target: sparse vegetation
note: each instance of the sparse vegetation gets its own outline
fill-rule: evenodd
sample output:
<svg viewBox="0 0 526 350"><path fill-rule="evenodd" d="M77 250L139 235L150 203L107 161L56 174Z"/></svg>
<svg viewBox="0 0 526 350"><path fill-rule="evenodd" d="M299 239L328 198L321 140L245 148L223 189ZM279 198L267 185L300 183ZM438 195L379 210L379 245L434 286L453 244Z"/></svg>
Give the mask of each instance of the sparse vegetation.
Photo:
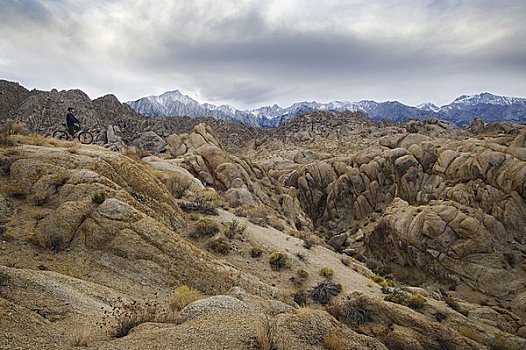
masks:
<svg viewBox="0 0 526 350"><path fill-rule="evenodd" d="M411 296L411 295L403 293L394 293L384 296L384 300L402 305L409 307L415 310L421 309L425 306L426 300L421 294L416 294Z"/></svg>
<svg viewBox="0 0 526 350"><path fill-rule="evenodd" d="M454 310L460 313L465 316L468 316L468 311L463 308L462 308L457 299L451 296L445 296L443 299L446 304Z"/></svg>
<svg viewBox="0 0 526 350"><path fill-rule="evenodd" d="M332 303L327 306L327 311L339 321L352 326L355 327L362 325L369 321L369 313L366 308L363 301L360 298L355 300L349 300L342 302L336 303Z"/></svg>
<svg viewBox="0 0 526 350"><path fill-rule="evenodd" d="M472 340L480 344L484 343L483 342L483 338L481 334L474 328L469 326L463 325L459 325L456 329L461 335Z"/></svg>
<svg viewBox="0 0 526 350"><path fill-rule="evenodd" d="M324 339L324 343L325 347L329 350L346 350L350 347L349 346L345 341L341 339L341 337L338 332L337 332L333 329L327 333L327 334Z"/></svg>
<svg viewBox="0 0 526 350"><path fill-rule="evenodd" d="M258 346L258 350L275 350L276 348L273 338L271 322L269 318L265 317L264 319L258 321L255 326L256 334L256 341Z"/></svg>
<svg viewBox="0 0 526 350"><path fill-rule="evenodd" d="M223 237L219 237L209 241L207 245L208 249L214 252L226 255L230 252L230 243Z"/></svg>
<svg viewBox="0 0 526 350"><path fill-rule="evenodd" d="M172 195L176 198L182 198L191 187L192 185L192 180L186 176L183 175L176 172L168 172L167 176L164 182L166 186Z"/></svg>
<svg viewBox="0 0 526 350"><path fill-rule="evenodd" d="M328 304L332 298L339 294L342 289L340 284L337 284L329 280L320 283L314 287L311 291L311 296L313 300L321 304Z"/></svg>
<svg viewBox="0 0 526 350"><path fill-rule="evenodd" d="M220 232L220 227L218 223L210 219L206 218L201 218L196 224L194 229L190 234L191 237L196 239L200 238L204 236L212 236L219 232Z"/></svg>
<svg viewBox="0 0 526 350"><path fill-rule="evenodd" d="M311 249L311 248L319 243L319 239L316 235L312 234L309 234L304 237L303 238L303 247L307 249Z"/></svg>
<svg viewBox="0 0 526 350"><path fill-rule="evenodd" d="M188 305L193 302L202 298L203 298L203 294L199 291L193 288L186 285L182 285L175 289L171 296L170 305L174 309L181 310Z"/></svg>
<svg viewBox="0 0 526 350"><path fill-rule="evenodd" d="M250 256L253 258L257 258L261 256L263 252L263 250L258 246L252 246L250 250Z"/></svg>
<svg viewBox="0 0 526 350"><path fill-rule="evenodd" d="M206 190L208 191L201 191L193 195L190 202L179 203L179 207L186 212L190 212L194 211L202 214L209 215L218 215L217 207L219 206L219 201L217 195L214 191Z"/></svg>
<svg viewBox="0 0 526 350"><path fill-rule="evenodd" d="M327 267L323 267L319 272L319 275L326 278L332 278L334 274L334 272L331 268Z"/></svg>
<svg viewBox="0 0 526 350"><path fill-rule="evenodd" d="M307 303L307 297L306 293L302 290L300 290L293 294L293 298L294 302L300 306L305 306Z"/></svg>
<svg viewBox="0 0 526 350"><path fill-rule="evenodd" d="M278 270L286 266L288 261L288 257L286 253L282 251L276 250L270 254L269 259L269 263L273 269Z"/></svg>
<svg viewBox="0 0 526 350"><path fill-rule="evenodd" d="M236 219L235 219L230 222L226 223L226 229L224 233L227 238L229 239L233 239L237 236L242 236L244 233L247 227L238 220Z"/></svg>
<svg viewBox="0 0 526 350"><path fill-rule="evenodd" d="M157 303L153 301L134 301L130 303L124 303L120 302L120 305L114 307L110 313L107 313L105 318L102 323L101 328L106 328L109 335L116 338L120 338L126 336L135 327L143 323L150 322L165 322L171 318L171 314L167 309L162 307Z"/></svg>
<svg viewBox="0 0 526 350"><path fill-rule="evenodd" d="M305 282L309 275L307 271L303 269L299 269L296 271L296 275L291 277L290 279L293 284L299 287L300 286L302 286Z"/></svg>

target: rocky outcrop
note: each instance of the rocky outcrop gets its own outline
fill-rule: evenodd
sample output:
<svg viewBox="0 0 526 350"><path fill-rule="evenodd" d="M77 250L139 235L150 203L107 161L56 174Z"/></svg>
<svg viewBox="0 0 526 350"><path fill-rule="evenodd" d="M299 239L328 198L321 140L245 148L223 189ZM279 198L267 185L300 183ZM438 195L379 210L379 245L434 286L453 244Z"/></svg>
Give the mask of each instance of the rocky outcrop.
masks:
<svg viewBox="0 0 526 350"><path fill-rule="evenodd" d="M354 154L349 158L332 158L303 165L282 179L285 186L293 186L297 191L302 209L337 249L343 249L352 239L344 239L341 233L373 223L376 228L365 237L366 254L387 272L393 272L400 277L413 276L413 282L422 282L430 277L445 283L463 283L478 291L500 298L509 298L524 289L526 275L523 268L525 239L521 227L526 226L526 164L521 157L524 149L524 131L515 136L497 139L454 141L434 138L420 133L397 134L384 137L379 142L382 147L373 147ZM401 273L409 267L414 267L411 273Z"/></svg>
<svg viewBox="0 0 526 350"><path fill-rule="evenodd" d="M13 115L23 102L31 93L25 88L17 83L4 80L0 80L0 120Z"/></svg>

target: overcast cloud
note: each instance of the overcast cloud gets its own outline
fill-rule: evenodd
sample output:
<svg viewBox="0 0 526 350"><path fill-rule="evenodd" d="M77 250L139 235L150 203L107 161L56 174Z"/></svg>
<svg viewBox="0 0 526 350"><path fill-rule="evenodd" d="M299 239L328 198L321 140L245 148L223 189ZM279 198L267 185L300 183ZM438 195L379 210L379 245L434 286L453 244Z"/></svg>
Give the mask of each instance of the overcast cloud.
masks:
<svg viewBox="0 0 526 350"><path fill-rule="evenodd" d="M93 98L112 92L123 102L177 88L201 102L228 103L242 109L277 103L283 106L302 100L395 100L414 105L428 100L442 106L461 94L487 91L497 94L525 97L526 91L526 0L377 0L263 0L178 0L119 0L97 1L63 0L0 0L0 78L19 82L27 88L50 89L80 88Z"/></svg>

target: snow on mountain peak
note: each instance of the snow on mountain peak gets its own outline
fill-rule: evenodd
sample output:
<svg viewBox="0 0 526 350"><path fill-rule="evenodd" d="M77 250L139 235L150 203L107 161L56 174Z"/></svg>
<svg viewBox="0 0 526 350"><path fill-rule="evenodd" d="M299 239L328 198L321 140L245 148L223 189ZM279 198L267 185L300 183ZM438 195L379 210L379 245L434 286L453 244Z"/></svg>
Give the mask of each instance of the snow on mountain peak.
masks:
<svg viewBox="0 0 526 350"><path fill-rule="evenodd" d="M218 106L208 103L200 103L177 90L172 90L158 96L151 96L127 103L137 112L150 116L178 116L185 115L195 117L207 117L240 122L251 126L270 127L277 127L287 120L303 114L319 111L338 112L353 111L361 111L367 113L372 119L382 119L387 118L394 121L402 121L412 118L426 119L435 118L451 121L458 125L465 125L475 116L482 117L486 122L495 121L511 121L516 122L526 119L526 99L522 98L499 96L486 92L474 95L463 95L457 98L450 104L439 107L432 103L428 102L420 104L415 107L408 106L396 101L377 102L372 100L365 100L354 102L337 100L325 103L321 103L314 101L304 101L295 103L287 107L281 107L276 104L248 110L240 110L230 105L224 104Z"/></svg>
<svg viewBox="0 0 526 350"><path fill-rule="evenodd" d="M429 102L425 102L427 103L422 103L416 106L418 109L426 111L438 112L440 109L441 108L435 105L436 104Z"/></svg>

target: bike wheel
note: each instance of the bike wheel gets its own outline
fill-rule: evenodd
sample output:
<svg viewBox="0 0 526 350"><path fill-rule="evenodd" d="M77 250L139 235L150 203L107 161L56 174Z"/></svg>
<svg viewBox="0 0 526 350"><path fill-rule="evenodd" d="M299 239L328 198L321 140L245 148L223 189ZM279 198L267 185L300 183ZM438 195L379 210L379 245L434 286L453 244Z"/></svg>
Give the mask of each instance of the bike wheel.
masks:
<svg viewBox="0 0 526 350"><path fill-rule="evenodd" d="M86 131L81 131L78 136L78 140L83 144L91 144L93 141L93 136L90 132Z"/></svg>
<svg viewBox="0 0 526 350"><path fill-rule="evenodd" d="M68 134L64 131L60 130L56 130L52 135L54 139L55 138L61 140L68 140Z"/></svg>

